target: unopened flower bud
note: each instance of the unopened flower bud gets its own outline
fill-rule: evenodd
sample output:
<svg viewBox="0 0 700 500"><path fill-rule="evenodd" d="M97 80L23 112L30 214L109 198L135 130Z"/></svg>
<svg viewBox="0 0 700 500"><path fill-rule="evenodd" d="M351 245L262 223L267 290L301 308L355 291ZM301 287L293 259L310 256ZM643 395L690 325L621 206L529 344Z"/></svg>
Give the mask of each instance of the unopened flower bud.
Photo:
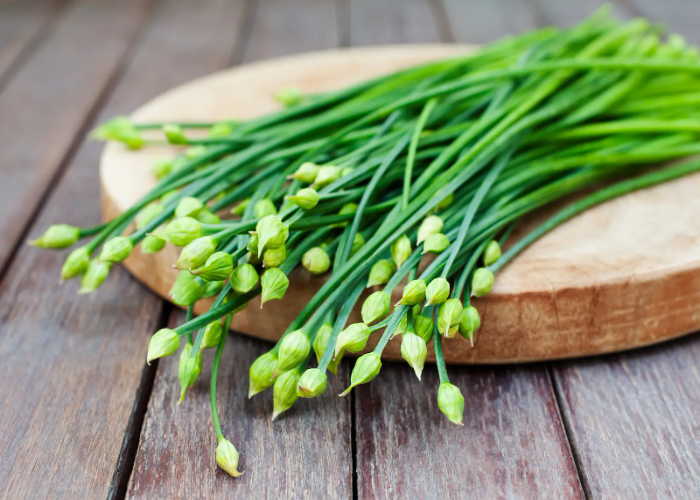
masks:
<svg viewBox="0 0 700 500"><path fill-rule="evenodd" d="M329 268L331 263L330 258L325 250L319 247L314 247L309 250L303 255L302 262L303 267L311 273L317 275L326 272Z"/></svg>
<svg viewBox="0 0 700 500"><path fill-rule="evenodd" d="M28 242L30 245L42 248L59 249L68 248L77 242L80 237L80 229L71 225L63 224L57 224L49 227L43 235L36 239Z"/></svg>
<svg viewBox="0 0 700 500"><path fill-rule="evenodd" d="M231 255L225 252L216 252L208 258L203 266L194 270L190 270L191 273L207 281L223 281L230 275L233 269L233 263Z"/></svg>
<svg viewBox="0 0 700 500"><path fill-rule="evenodd" d="M438 330L445 338L451 338L455 336L458 330L459 325L462 318L463 310L463 304L457 299L447 299L441 306L439 310L437 324L438 322Z"/></svg>
<svg viewBox="0 0 700 500"><path fill-rule="evenodd" d="M355 169L352 167L346 166L348 167L343 167L341 171L341 177L343 177L349 175L353 173Z"/></svg>
<svg viewBox="0 0 700 500"><path fill-rule="evenodd" d="M279 267L286 259L287 255L286 246L282 246L268 249L264 251L263 256L263 263L264 267L268 268L272 268Z"/></svg>
<svg viewBox="0 0 700 500"><path fill-rule="evenodd" d="M231 122L222 121L213 124L209 129L208 136L213 138L229 136L233 131L234 126Z"/></svg>
<svg viewBox="0 0 700 500"><path fill-rule="evenodd" d="M277 360L277 354L273 352L267 352L256 359L251 366L249 370L249 392L248 396L249 398L273 385L273 375L275 371Z"/></svg>
<svg viewBox="0 0 700 500"><path fill-rule="evenodd" d="M426 305L440 304L446 301L450 293L450 284L445 278L434 278L426 289L426 294L427 300Z"/></svg>
<svg viewBox="0 0 700 500"><path fill-rule="evenodd" d="M183 247L202 236L201 224L196 219L189 217L183 217L172 220L166 227L164 234L167 240L177 246Z"/></svg>
<svg viewBox="0 0 700 500"><path fill-rule="evenodd" d="M370 352L358 358L351 374L351 385L339 396L346 396L352 389L358 385L366 383L372 380L380 371L382 365L381 360L379 355L373 352Z"/></svg>
<svg viewBox="0 0 700 500"><path fill-rule="evenodd" d="M300 89L296 87L285 87L277 92L274 96L275 100L281 104L286 107L290 107L298 104L302 102L304 97Z"/></svg>
<svg viewBox="0 0 700 500"><path fill-rule="evenodd" d="M250 235L249 240L247 246L248 251L253 254L258 255L258 251L259 239L257 235L253 234L254 235Z"/></svg>
<svg viewBox="0 0 700 500"><path fill-rule="evenodd" d="M71 252L66 259L61 270L61 280L67 280L76 277L85 273L88 268L90 260L90 253L87 247L79 247Z"/></svg>
<svg viewBox="0 0 700 500"><path fill-rule="evenodd" d="M367 287L386 284L391 278L396 271L396 267L392 260L385 259L381 259L374 264L370 270Z"/></svg>
<svg viewBox="0 0 700 500"><path fill-rule="evenodd" d="M194 197L184 197L179 201L174 213L175 218L186 217L190 217L195 218L201 209L204 208L204 204L198 199Z"/></svg>
<svg viewBox="0 0 700 500"><path fill-rule="evenodd" d="M93 131L92 136L98 139L118 141L123 143L131 149L138 149L143 146L144 141L139 132L132 122L128 117L121 116L116 117L101 125Z"/></svg>
<svg viewBox="0 0 700 500"><path fill-rule="evenodd" d="M147 225L155 218L163 212L164 206L159 202L154 202L141 209L136 218L136 223L137 229L141 229Z"/></svg>
<svg viewBox="0 0 700 500"><path fill-rule="evenodd" d="M273 421L283 412L289 409L296 401L299 397L297 391L298 385L300 378L300 371L295 369L286 372L282 374L275 380L273 388L273 412L272 419Z"/></svg>
<svg viewBox="0 0 700 500"><path fill-rule="evenodd" d="M399 269L403 263L409 258L412 252L410 239L405 235L403 235L391 245L391 254L394 262Z"/></svg>
<svg viewBox="0 0 700 500"><path fill-rule="evenodd" d="M111 269L112 263L100 261L99 259L92 259L89 263L87 269L83 275L81 281L81 287L78 293L83 294L91 293L101 286L101 285L108 276Z"/></svg>
<svg viewBox="0 0 700 500"><path fill-rule="evenodd" d="M204 282L187 271L181 271L174 283L169 293L174 303L183 306L189 306L191 305L201 298L204 290Z"/></svg>
<svg viewBox="0 0 700 500"><path fill-rule="evenodd" d="M440 409L452 423L459 425L463 425L462 423L464 408L464 398L460 392L459 388L447 382L444 382L440 384L438 391L438 405Z"/></svg>
<svg viewBox="0 0 700 500"><path fill-rule="evenodd" d="M472 342L474 333L479 329L481 322L480 316L476 308L470 305L465 307L463 313L459 326L459 332L463 337Z"/></svg>
<svg viewBox="0 0 700 500"><path fill-rule="evenodd" d="M261 306L270 300L283 298L289 285L289 280L285 273L278 268L271 268L266 270L261 279L262 292L261 293Z"/></svg>
<svg viewBox="0 0 700 500"><path fill-rule="evenodd" d="M233 290L240 294L245 294L252 290L257 284L259 277L255 267L248 263L246 263L236 267L231 273L230 282Z"/></svg>
<svg viewBox="0 0 700 500"><path fill-rule="evenodd" d="M415 315L414 318L414 326L415 334L422 338L426 344L431 340L433 335L434 325L433 321L428 317L421 315Z"/></svg>
<svg viewBox="0 0 700 500"><path fill-rule="evenodd" d="M250 201L250 198L245 198L234 207L231 210L231 214L241 217L244 213Z"/></svg>
<svg viewBox="0 0 700 500"><path fill-rule="evenodd" d="M162 250L166 246L166 241L162 238L156 234L149 234L142 240L141 245L141 254L151 254L156 253Z"/></svg>
<svg viewBox="0 0 700 500"><path fill-rule="evenodd" d="M287 199L294 203L298 206L305 210L310 210L314 208L318 203L320 197L316 190L310 187L301 189L294 195L286 197Z"/></svg>
<svg viewBox="0 0 700 500"><path fill-rule="evenodd" d="M324 323L319 329L316 334L312 346L316 356L317 362L320 363L322 357L328 343L333 328L332 324L328 323Z"/></svg>
<svg viewBox="0 0 700 500"><path fill-rule="evenodd" d="M163 328L154 334L150 339L147 354L147 362L149 365L152 360L169 356L178 350L180 346L180 337L173 329Z"/></svg>
<svg viewBox="0 0 700 500"><path fill-rule="evenodd" d="M223 288L224 284L224 281L210 281L205 284L201 297L202 298L208 298L213 297L219 294Z"/></svg>
<svg viewBox="0 0 700 500"><path fill-rule="evenodd" d="M181 388L181 395L178 403L181 403L184 399L186 393L186 389L194 384L201 373L203 362L203 357L200 350L195 356L191 357L192 344L187 343L183 349L180 355L179 361L178 376Z"/></svg>
<svg viewBox="0 0 700 500"><path fill-rule="evenodd" d="M209 236L202 236L187 244L182 250L176 265L177 268L182 270L195 269L204 265L209 257L213 255L217 248L217 244L213 237Z"/></svg>
<svg viewBox="0 0 700 500"><path fill-rule="evenodd" d="M206 146L202 145L196 145L188 148L185 152L185 158L191 160L197 158L206 154L207 150Z"/></svg>
<svg viewBox="0 0 700 500"><path fill-rule="evenodd" d="M263 251L272 248L277 248L284 245L289 235L289 230L287 225L283 223L277 215L269 215L257 221L256 230L258 238L258 255L261 256Z"/></svg>
<svg viewBox="0 0 700 500"><path fill-rule="evenodd" d="M337 214L342 215L355 214L357 211L358 207L359 206L355 203L350 202L343 205Z"/></svg>
<svg viewBox="0 0 700 500"><path fill-rule="evenodd" d="M166 204L172 200L180 195L180 189L173 189L163 194L160 198L160 202L165 205Z"/></svg>
<svg viewBox="0 0 700 500"><path fill-rule="evenodd" d="M501 248L498 242L492 239L487 246L484 252L483 258L485 266L489 266L499 260L502 254Z"/></svg>
<svg viewBox="0 0 700 500"><path fill-rule="evenodd" d="M316 176L314 180L314 187L317 189L324 187L334 182L340 178L340 174L341 170L339 167L331 165L325 165L320 167Z"/></svg>
<svg viewBox="0 0 700 500"><path fill-rule="evenodd" d="M425 299L426 293L426 284L424 280L420 279L416 279L408 283L404 288L402 298L396 305L415 305L421 303Z"/></svg>
<svg viewBox="0 0 700 500"><path fill-rule="evenodd" d="M199 222L203 224L217 224L221 223L220 217L210 211L206 208L204 208L198 212L195 218Z"/></svg>
<svg viewBox="0 0 700 500"><path fill-rule="evenodd" d="M436 207L437 210L443 210L447 208L453 203L454 197L454 193L450 193L441 200Z"/></svg>
<svg viewBox="0 0 700 500"><path fill-rule="evenodd" d="M351 352L358 352L364 349L371 334L372 333L369 327L364 323L355 323L350 325L338 335L335 350L334 357L339 355L344 350Z"/></svg>
<svg viewBox="0 0 700 500"><path fill-rule="evenodd" d="M472 288L471 292L473 296L482 297L488 294L492 289L494 281L494 274L487 268L479 268L474 273L471 284Z"/></svg>
<svg viewBox="0 0 700 500"><path fill-rule="evenodd" d="M310 184L314 182L319 171L320 167L313 163L309 162L305 162L300 165L296 172L290 176L292 178L304 183Z"/></svg>
<svg viewBox="0 0 700 500"><path fill-rule="evenodd" d="M151 168L151 172L159 179L170 173L173 169L173 159L169 158L160 158L155 160L152 164Z"/></svg>
<svg viewBox="0 0 700 500"><path fill-rule="evenodd" d="M308 355L311 349L311 345L308 337L303 330L296 330L284 336L279 346L276 373L282 373L288 371L300 364Z"/></svg>
<svg viewBox="0 0 700 500"><path fill-rule="evenodd" d="M218 347L222 337L223 333L223 327L220 321L217 320L210 323L205 327L201 343L200 344L200 350Z"/></svg>
<svg viewBox="0 0 700 500"><path fill-rule="evenodd" d="M107 241L102 248L100 255L100 260L104 262L120 262L126 259L130 254L133 248L133 243L129 237L117 236Z"/></svg>
<svg viewBox="0 0 700 500"><path fill-rule="evenodd" d="M363 303L361 311L363 322L367 324L370 324L385 317L390 312L390 295L387 293L382 291L378 291L371 294Z"/></svg>
<svg viewBox="0 0 700 500"><path fill-rule="evenodd" d="M261 219L264 217L277 214L277 210L273 202L269 198L264 198L256 202L254 206L254 217L257 219Z"/></svg>
<svg viewBox="0 0 700 500"><path fill-rule="evenodd" d="M423 245L423 254L430 252L431 253L438 254L442 252L450 246L450 241L447 236L441 233L430 235L426 240Z"/></svg>
<svg viewBox="0 0 700 500"><path fill-rule="evenodd" d="M422 373L427 355L427 346L425 341L419 336L413 333L407 332L402 336L401 355L414 370L419 380L421 380Z"/></svg>
<svg viewBox="0 0 700 500"><path fill-rule="evenodd" d="M419 226L417 238L417 244L419 244L426 240L432 235L439 234L443 227L443 220L438 216L434 215L430 215L422 221L421 225Z"/></svg>
<svg viewBox="0 0 700 500"><path fill-rule="evenodd" d="M188 141L181 126L174 124L164 124L162 129L169 143L176 145L180 145L187 144Z"/></svg>
<svg viewBox="0 0 700 500"><path fill-rule="evenodd" d="M229 474L234 477L238 477L244 473L238 471L239 454L235 447L227 439L223 439L218 442L216 453L216 460L218 465Z"/></svg>
<svg viewBox="0 0 700 500"><path fill-rule="evenodd" d="M357 252L359 251L361 247L365 244L365 239L361 233L356 233L354 237L352 245L351 244L350 256L352 256Z"/></svg>
<svg viewBox="0 0 700 500"><path fill-rule="evenodd" d="M327 377L324 372L316 368L305 370L298 382L297 390L298 396L304 398L313 398L321 395L325 391L327 384Z"/></svg>

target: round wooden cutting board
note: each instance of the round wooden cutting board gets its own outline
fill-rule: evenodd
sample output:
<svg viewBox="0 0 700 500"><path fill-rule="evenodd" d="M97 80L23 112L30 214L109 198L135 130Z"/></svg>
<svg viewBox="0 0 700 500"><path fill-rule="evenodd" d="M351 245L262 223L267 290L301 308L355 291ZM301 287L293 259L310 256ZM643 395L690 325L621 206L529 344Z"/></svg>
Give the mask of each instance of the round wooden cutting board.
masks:
<svg viewBox="0 0 700 500"><path fill-rule="evenodd" d="M620 198L582 214L535 243L498 274L492 294L474 303L482 315L482 326L473 348L459 336L445 342L445 358L452 363L504 363L575 357L618 351L655 343L700 329L700 175L696 175ZM461 53L470 47L450 45L411 45L339 50L306 54L257 63L211 75L175 89L151 101L133 114L135 121L211 121L228 118L247 119L278 109L272 95L285 86L295 86L308 93L338 88L400 68ZM149 169L153 159L174 154L172 148L147 148L133 153L117 144L108 144L101 159L101 170L104 218L109 219L124 211L156 183ZM269 302L262 311L257 299L233 318L232 329L267 340L276 340L320 285L322 279L297 269L291 279L292 284L283 300ZM138 248L124 264L136 278L165 298L177 273L172 267L180 251L170 245L156 255L141 255ZM390 342L384 352L387 359L400 359L400 337ZM538 214L523 224L515 238L555 208ZM209 305L201 302L199 313Z"/></svg>

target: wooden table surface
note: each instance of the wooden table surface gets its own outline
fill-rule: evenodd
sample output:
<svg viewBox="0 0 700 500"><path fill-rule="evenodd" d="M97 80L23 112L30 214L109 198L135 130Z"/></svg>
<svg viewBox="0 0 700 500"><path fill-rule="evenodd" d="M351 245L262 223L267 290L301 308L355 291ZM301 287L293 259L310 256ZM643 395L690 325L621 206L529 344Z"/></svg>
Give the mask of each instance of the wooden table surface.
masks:
<svg viewBox="0 0 700 500"><path fill-rule="evenodd" d="M549 24L568 25L591 13L600 3L593 0L0 0L0 309L0 496L4 499L187 498L700 498L700 337L696 334L661 346L586 360L507 367L453 368L450 375L466 396L465 427L450 425L436 407L437 375L428 367L420 385L406 364L386 364L380 377L344 398L333 397L348 383L350 367L344 363L322 399L300 402L274 425L270 423L271 393L246 399L248 362L268 348L263 342L236 335L227 343L218 384L223 429L240 451L243 476L235 481L216 468L207 383L198 383L179 407L176 359L167 359L148 367L143 363L149 334L182 315L143 288L119 267L97 294L78 297L74 283L58 286L58 273L65 254L29 249L23 242L54 222L93 225L99 221L98 160L102 145L83 139L95 124L117 114L125 114L169 88L214 71L268 57L341 46L396 43L479 42ZM694 0L618 0L613 8L621 18L642 15L662 22L699 44L700 1Z"/></svg>

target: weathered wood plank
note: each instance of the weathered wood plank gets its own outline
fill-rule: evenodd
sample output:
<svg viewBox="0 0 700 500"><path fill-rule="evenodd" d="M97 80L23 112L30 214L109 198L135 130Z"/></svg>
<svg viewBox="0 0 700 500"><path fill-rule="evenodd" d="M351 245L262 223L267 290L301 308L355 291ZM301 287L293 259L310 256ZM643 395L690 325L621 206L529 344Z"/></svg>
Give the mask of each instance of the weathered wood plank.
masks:
<svg viewBox="0 0 700 500"><path fill-rule="evenodd" d="M520 33L537 27L539 13L526 2L519 0L444 0L447 17L457 42L464 43L485 43L506 35Z"/></svg>
<svg viewBox="0 0 700 500"><path fill-rule="evenodd" d="M233 335L228 339L219 375L218 400L222 428L241 453L240 465L245 474L235 480L217 468L214 458L216 443L210 416L208 384L213 353L206 353L203 372L197 385L189 390L185 402L178 407L179 388L176 356L160 362L129 487L130 498L190 498L196 491L196 496L210 498L229 498L234 494L242 498L307 497L325 498L350 497L352 493L351 474L351 457L350 400L335 397L348 381L348 367L342 372L340 382L331 377L326 395L314 401L302 401L271 425L272 395L270 390L249 400L247 396L249 365L256 357L269 348L269 344ZM332 47L337 43L335 13L332 3L309 0L261 2L250 30L251 38L246 41L248 49L241 57L246 61L304 50ZM314 28L318 33L307 33Z"/></svg>
<svg viewBox="0 0 700 500"><path fill-rule="evenodd" d="M700 338L697 334L674 342L620 355L556 365L555 379L563 404L563 412L582 471L584 485L592 498L697 498L700 494L700 424L697 417L700 407Z"/></svg>
<svg viewBox="0 0 700 500"><path fill-rule="evenodd" d="M0 162L3 180L0 190L0 196L6 208L5 215L0 222L0 267L3 266L36 209L83 125L119 66L132 38L149 8L150 3L133 0L114 2L107 0L88 1L84 0L71 6L53 28L49 40L40 47L27 63L19 69L0 95L0 134L3 152Z"/></svg>
<svg viewBox="0 0 700 500"><path fill-rule="evenodd" d="M436 43L441 41L439 25L427 0L349 0L348 12L350 39L350 45L375 45L391 43Z"/></svg>
<svg viewBox="0 0 700 500"><path fill-rule="evenodd" d="M612 2L604 0L586 0L568 1L564 2L557 0L536 0L533 4L541 14L541 18L545 24L549 24L566 27L573 25L581 21L603 6L607 5L611 5L613 14L620 19L626 19L636 14L629 6L628 0L619 0Z"/></svg>
<svg viewBox="0 0 700 500"><path fill-rule="evenodd" d="M692 0L664 0L662 3L654 0L626 0L636 11L637 15L641 15L646 17L653 21L664 24L670 32L676 32L681 34L691 43L700 44L700 34L698 31L697 20L700 19L700 3Z"/></svg>

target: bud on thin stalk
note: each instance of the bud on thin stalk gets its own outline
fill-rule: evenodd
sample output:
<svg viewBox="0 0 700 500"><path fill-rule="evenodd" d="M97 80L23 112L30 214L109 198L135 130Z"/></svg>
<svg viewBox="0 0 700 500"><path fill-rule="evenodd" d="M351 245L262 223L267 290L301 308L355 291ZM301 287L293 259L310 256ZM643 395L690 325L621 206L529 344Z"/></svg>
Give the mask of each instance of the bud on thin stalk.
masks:
<svg viewBox="0 0 700 500"><path fill-rule="evenodd" d="M370 381L378 375L382 365L381 360L379 355L373 352L370 352L358 358L351 374L351 385L339 396L346 396L352 389L358 385L366 383Z"/></svg>
<svg viewBox="0 0 700 500"><path fill-rule="evenodd" d="M318 275L326 272L330 267L331 262L328 254L322 247L314 247L305 252L302 259L302 264L305 269L314 275Z"/></svg>
<svg viewBox="0 0 700 500"><path fill-rule="evenodd" d="M206 261L213 255L217 247L217 242L212 236L202 236L192 241L183 248L176 264L176 267L181 270L185 270L196 269L205 265Z"/></svg>
<svg viewBox="0 0 700 500"><path fill-rule="evenodd" d="M283 298L289 285L289 280L285 273L278 268L269 268L263 275L261 279L262 292L261 293L261 307L270 300Z"/></svg>
<svg viewBox="0 0 700 500"><path fill-rule="evenodd" d="M372 333L369 327L364 323L354 323L349 326L338 335L335 348L334 357L336 357L344 350L351 352L357 352L364 349L371 334Z"/></svg>
<svg viewBox="0 0 700 500"><path fill-rule="evenodd" d="M450 293L450 286L448 281L443 278L434 278L426 289L426 296L427 300L426 305L440 304L446 301Z"/></svg>
<svg viewBox="0 0 700 500"><path fill-rule="evenodd" d="M402 298L396 305L415 305L421 303L425 299L427 286L424 280L420 279L416 279L409 282L404 288Z"/></svg>
<svg viewBox="0 0 700 500"><path fill-rule="evenodd" d="M311 210L319 203L320 197L316 190L312 188L303 188L294 195L285 197L289 200L294 203L301 208L305 210Z"/></svg>
<svg viewBox="0 0 700 500"><path fill-rule="evenodd" d="M427 355L427 346L425 341L419 336L413 333L407 332L402 336L401 352L402 356L414 370L418 379L421 380L422 373Z"/></svg>
<svg viewBox="0 0 700 500"><path fill-rule="evenodd" d="M494 274L487 268L479 268L474 273L472 280L472 295L478 297L482 297L488 294L492 289L494 281Z"/></svg>
<svg viewBox="0 0 700 500"><path fill-rule="evenodd" d="M233 263L231 255L225 252L216 252L208 258L203 266L194 270L190 270L191 273L207 281L223 281L232 273L233 267Z"/></svg>
<svg viewBox="0 0 700 500"><path fill-rule="evenodd" d="M485 250L483 258L485 266L489 266L493 264L500 259L502 253L501 248L498 242L494 240L490 241Z"/></svg>
<svg viewBox="0 0 700 500"><path fill-rule="evenodd" d="M367 324L370 324L385 317L390 312L390 302L391 298L389 294L383 291L379 291L371 294L363 303L361 311L363 322Z"/></svg>
<svg viewBox="0 0 700 500"><path fill-rule="evenodd" d="M126 259L130 254L133 249L133 243L129 237L117 236L107 241L104 245L100 254L100 260L104 262L120 262Z"/></svg>
<svg viewBox="0 0 700 500"><path fill-rule="evenodd" d="M420 244L432 235L438 234L442 231L443 225L443 221L440 217L435 215L431 215L424 219L419 227L418 231L417 240L417 244Z"/></svg>
<svg viewBox="0 0 700 500"><path fill-rule="evenodd" d="M87 271L90 261L90 253L87 247L79 247L71 252L64 263L61 270L61 280L64 281L81 275Z"/></svg>
<svg viewBox="0 0 700 500"><path fill-rule="evenodd" d="M70 247L78 241L80 237L80 229L71 225L63 224L57 224L49 227L46 232L37 239L29 241L29 245L42 248L57 249L61 249Z"/></svg>
<svg viewBox="0 0 700 500"><path fill-rule="evenodd" d="M308 355L311 349L311 345L307 335L303 330L296 330L284 336L279 346L277 365L275 371L277 373L282 373L292 369L301 363Z"/></svg>
<svg viewBox="0 0 700 500"><path fill-rule="evenodd" d="M412 252L411 244L410 239L405 235L403 235L391 245L391 254L394 262L397 268L400 268L403 263L409 258Z"/></svg>
<svg viewBox="0 0 700 500"><path fill-rule="evenodd" d="M301 374L299 370L294 369L281 374L275 381L273 388L273 401L274 405L272 419L273 421L283 412L289 409L295 403L299 396L297 390Z"/></svg>
<svg viewBox="0 0 700 500"><path fill-rule="evenodd" d="M373 265L370 271L367 286L368 288L373 286L387 284L396 271L396 267L392 260L385 259L381 259Z"/></svg>
<svg viewBox="0 0 700 500"><path fill-rule="evenodd" d="M440 383L438 390L438 405L440 409L452 423L459 425L463 425L464 399L459 388L447 382Z"/></svg>
<svg viewBox="0 0 700 500"><path fill-rule="evenodd" d="M323 394L327 385L327 376L320 370L316 368L309 369L304 372L298 382L297 393L299 397L306 398L313 398Z"/></svg>
<svg viewBox="0 0 700 500"><path fill-rule="evenodd" d="M277 361L277 354L273 352L267 352L254 361L249 370L249 392L248 397L251 398L256 394L270 387L273 383L273 374L275 370Z"/></svg>
<svg viewBox="0 0 700 500"><path fill-rule="evenodd" d="M233 290L240 294L244 294L249 292L257 285L259 278L258 274L254 266L248 263L246 263L236 267L232 272L230 278L230 282Z"/></svg>
<svg viewBox="0 0 700 500"><path fill-rule="evenodd" d="M197 214L204 208L204 204L197 198L187 196L189 197L184 197L179 201L177 206L174 212L174 217L179 218L183 217L187 217L196 218Z"/></svg>
<svg viewBox="0 0 700 500"><path fill-rule="evenodd" d="M244 473L238 471L239 458L239 454L235 447L227 439L223 439L218 442L216 453L216 460L218 465L229 474L234 477L238 477Z"/></svg>
<svg viewBox="0 0 700 500"><path fill-rule="evenodd" d="M180 337L173 329L163 328L154 334L149 341L147 356L147 362L149 365L152 360L169 356L178 350L180 346Z"/></svg>

